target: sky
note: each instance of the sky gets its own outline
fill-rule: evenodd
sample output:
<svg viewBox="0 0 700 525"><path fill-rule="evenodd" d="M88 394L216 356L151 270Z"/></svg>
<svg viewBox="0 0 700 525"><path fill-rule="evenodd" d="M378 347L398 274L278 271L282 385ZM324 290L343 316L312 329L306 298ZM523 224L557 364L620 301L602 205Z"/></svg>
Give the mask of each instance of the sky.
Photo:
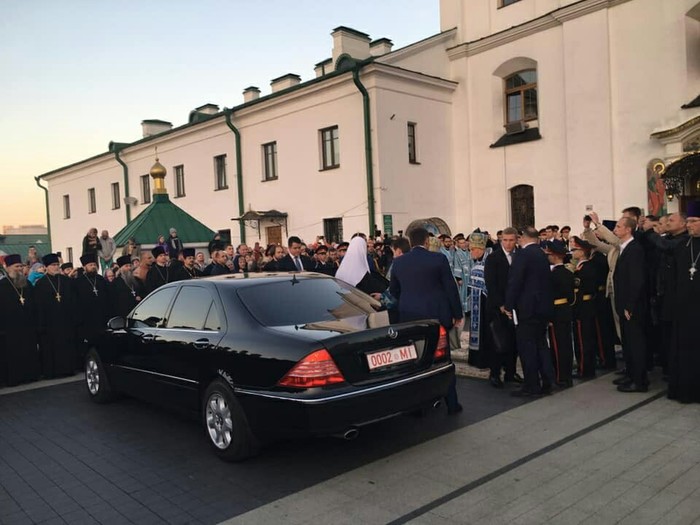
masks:
<svg viewBox="0 0 700 525"><path fill-rule="evenodd" d="M186 123L190 110L209 102L227 108L242 103L242 89L252 85L260 87L262 96L270 92L269 80L287 73L299 74L303 81L314 78L313 65L331 56L332 44L331 31L340 24L367 33L373 39L388 37L397 49L439 32L439 0L147 0L123 0L117 3L91 0L3 0L0 32L0 225L45 224L44 192L38 188L33 177L107 151L109 141L130 142L140 139L142 119L164 119L176 126Z"/></svg>

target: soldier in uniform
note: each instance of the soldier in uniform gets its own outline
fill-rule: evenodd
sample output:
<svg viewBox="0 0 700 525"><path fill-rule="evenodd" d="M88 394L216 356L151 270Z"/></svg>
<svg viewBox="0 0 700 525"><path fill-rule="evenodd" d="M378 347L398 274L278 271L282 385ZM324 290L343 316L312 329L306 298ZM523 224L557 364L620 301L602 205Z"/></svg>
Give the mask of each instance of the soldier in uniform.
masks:
<svg viewBox="0 0 700 525"><path fill-rule="evenodd" d="M598 352L598 341L596 329L596 320L595 297L598 285L598 273L595 265L591 262L590 257L594 246L574 235L572 253L576 264L574 275L575 294L574 315L574 345L578 366L577 378L582 379L590 379L595 377L596 361L596 356Z"/></svg>
<svg viewBox="0 0 700 525"><path fill-rule="evenodd" d="M34 290L24 274L24 266L18 253L5 256L4 263L6 276L0 278L0 341L0 385L6 384L12 386L38 379L39 373L39 355L37 347L37 337L35 325L35 313Z"/></svg>
<svg viewBox="0 0 700 525"><path fill-rule="evenodd" d="M573 360L572 329L574 294L574 274L563 264L567 253L567 247L564 241L558 240L546 241L545 250L551 266L551 274L554 303L553 316L549 324L548 331L557 385L566 388L573 386L572 378Z"/></svg>
<svg viewBox="0 0 700 525"><path fill-rule="evenodd" d="M123 255L116 260L119 267L119 271L118 275L110 285L110 295L112 303L112 315L122 317L126 317L128 314L141 299L138 280L134 275L132 271L132 261L130 255Z"/></svg>
<svg viewBox="0 0 700 525"><path fill-rule="evenodd" d="M594 248L591 255L591 262L596 268L598 278L597 282L595 302L596 314L596 333L598 341L599 355L599 368L607 370L611 370L616 369L615 347L616 335L612 304L609 297L606 296L606 283L609 272L609 268L607 256L604 252L595 247Z"/></svg>
<svg viewBox="0 0 700 525"><path fill-rule="evenodd" d="M42 375L46 379L74 374L76 359L76 308L74 286L73 280L66 277L61 273L58 254L52 253L43 257L42 261L46 268L46 275L37 281L34 289L37 308L38 327L41 356Z"/></svg>
<svg viewBox="0 0 700 525"><path fill-rule="evenodd" d="M81 368L89 346L97 341L100 335L104 333L110 312L110 304L107 281L98 273L98 264L97 257L93 254L86 254L81 257L82 271L79 271L76 278L73 282L76 296L76 310L78 326L78 348L77 362Z"/></svg>

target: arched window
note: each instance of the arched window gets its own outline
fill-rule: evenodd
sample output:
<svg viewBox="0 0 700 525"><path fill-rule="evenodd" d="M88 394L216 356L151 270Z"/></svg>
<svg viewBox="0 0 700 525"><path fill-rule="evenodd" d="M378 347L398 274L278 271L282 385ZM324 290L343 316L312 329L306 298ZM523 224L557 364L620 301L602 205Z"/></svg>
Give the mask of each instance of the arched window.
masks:
<svg viewBox="0 0 700 525"><path fill-rule="evenodd" d="M527 69L515 73L509 76L504 79L504 93L506 120L506 124L517 122L524 122L538 119L537 86L537 73L536 69Z"/></svg>
<svg viewBox="0 0 700 525"><path fill-rule="evenodd" d="M534 190L533 186L527 185L518 185L510 189L511 205L511 224L516 228L521 229L530 226L534 226L535 222L534 195Z"/></svg>

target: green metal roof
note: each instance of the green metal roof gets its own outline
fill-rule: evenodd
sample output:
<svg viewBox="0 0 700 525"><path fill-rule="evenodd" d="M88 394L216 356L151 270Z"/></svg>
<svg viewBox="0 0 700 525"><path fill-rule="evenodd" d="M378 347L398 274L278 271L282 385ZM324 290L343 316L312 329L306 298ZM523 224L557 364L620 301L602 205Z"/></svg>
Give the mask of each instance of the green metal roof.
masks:
<svg viewBox="0 0 700 525"><path fill-rule="evenodd" d="M48 234L28 234L8 235L0 234L0 252L7 254L20 254L24 260L27 255L29 246L35 246L39 255L45 255L51 252L51 246Z"/></svg>
<svg viewBox="0 0 700 525"><path fill-rule="evenodd" d="M182 243L207 243L212 239L215 232L171 202L167 194L153 194L153 200L149 206L114 236L115 243L119 246L124 246L131 237L135 238L137 244L148 245L156 244L159 234L168 237L170 228L175 228Z"/></svg>

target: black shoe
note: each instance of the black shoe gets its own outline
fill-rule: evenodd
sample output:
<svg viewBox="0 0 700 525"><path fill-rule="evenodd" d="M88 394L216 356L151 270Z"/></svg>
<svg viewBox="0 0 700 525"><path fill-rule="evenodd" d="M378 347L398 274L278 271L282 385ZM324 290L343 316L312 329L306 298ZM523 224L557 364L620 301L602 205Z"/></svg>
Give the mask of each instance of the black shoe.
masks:
<svg viewBox="0 0 700 525"><path fill-rule="evenodd" d="M543 385L539 392L540 394L545 396L553 394L552 393L552 388L551 384L547 384L549 385Z"/></svg>
<svg viewBox="0 0 700 525"><path fill-rule="evenodd" d="M624 376L622 376L612 381L613 386L614 385L625 385L629 384L633 382L631 378Z"/></svg>
<svg viewBox="0 0 700 525"><path fill-rule="evenodd" d="M512 383L521 384L525 381L524 380L518 373L516 373L511 377L505 377L504 382L507 383Z"/></svg>
<svg viewBox="0 0 700 525"><path fill-rule="evenodd" d="M501 389L504 388L504 384L502 380L497 376L490 376L489 379L489 383L495 388Z"/></svg>
<svg viewBox="0 0 700 525"><path fill-rule="evenodd" d="M448 415L454 415L459 413L463 411L463 407L459 402L456 406L452 407L448 407L447 411Z"/></svg>
<svg viewBox="0 0 700 525"><path fill-rule="evenodd" d="M615 374L618 375L625 375L627 373L626 368L622 368L622 369L616 371Z"/></svg>
<svg viewBox="0 0 700 525"><path fill-rule="evenodd" d="M560 388L569 388L573 387L573 381L570 379L566 380L565 380L557 382L556 385Z"/></svg>
<svg viewBox="0 0 700 525"><path fill-rule="evenodd" d="M577 373L573 373L571 378L576 379L582 381L586 381L591 380L596 378L595 373L591 374L581 375Z"/></svg>
<svg viewBox="0 0 700 525"><path fill-rule="evenodd" d="M639 386L634 383L630 383L626 384L618 385L617 389L618 391L627 393L634 392L639 392L641 393L648 392L648 386L644 385L645 386Z"/></svg>

